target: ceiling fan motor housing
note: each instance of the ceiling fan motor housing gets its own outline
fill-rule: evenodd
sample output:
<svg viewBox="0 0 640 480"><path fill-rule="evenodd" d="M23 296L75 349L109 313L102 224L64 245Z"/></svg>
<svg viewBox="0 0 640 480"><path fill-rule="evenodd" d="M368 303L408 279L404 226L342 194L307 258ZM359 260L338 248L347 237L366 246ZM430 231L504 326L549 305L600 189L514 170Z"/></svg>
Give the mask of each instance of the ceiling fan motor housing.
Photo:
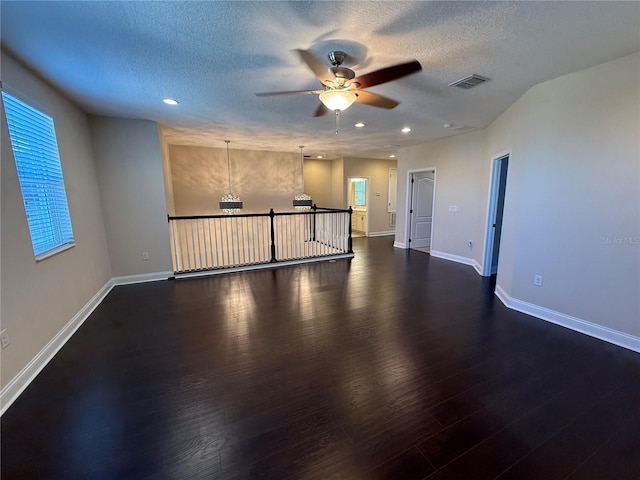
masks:
<svg viewBox="0 0 640 480"><path fill-rule="evenodd" d="M347 81L355 78L355 72L349 68L341 66L347 55L344 51L333 51L328 54L328 58L332 65L333 66L329 69L337 79L342 79L343 81Z"/></svg>
<svg viewBox="0 0 640 480"><path fill-rule="evenodd" d="M345 52L341 51L333 51L328 54L328 58L333 66L340 66L343 62L345 59L347 55Z"/></svg>
<svg viewBox="0 0 640 480"><path fill-rule="evenodd" d="M338 78L346 80L350 80L354 78L356 73L352 70L346 67L336 66L330 68L330 70L334 75L337 79Z"/></svg>

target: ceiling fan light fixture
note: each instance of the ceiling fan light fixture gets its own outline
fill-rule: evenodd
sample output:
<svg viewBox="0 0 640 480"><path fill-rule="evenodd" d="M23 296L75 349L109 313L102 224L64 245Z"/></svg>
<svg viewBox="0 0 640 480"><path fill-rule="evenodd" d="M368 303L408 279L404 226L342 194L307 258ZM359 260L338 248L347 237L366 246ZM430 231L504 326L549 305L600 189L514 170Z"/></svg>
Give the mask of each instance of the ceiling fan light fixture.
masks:
<svg viewBox="0 0 640 480"><path fill-rule="evenodd" d="M329 109L335 111L339 110L342 111L350 107L355 101L357 97L353 92L346 90L327 90L320 93L319 98L322 103Z"/></svg>

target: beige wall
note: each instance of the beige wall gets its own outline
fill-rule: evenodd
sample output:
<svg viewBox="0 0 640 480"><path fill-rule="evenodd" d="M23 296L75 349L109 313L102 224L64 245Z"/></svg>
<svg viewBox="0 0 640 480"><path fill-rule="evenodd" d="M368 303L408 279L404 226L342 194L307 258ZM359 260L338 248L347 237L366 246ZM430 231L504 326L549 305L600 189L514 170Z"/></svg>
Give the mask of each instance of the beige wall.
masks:
<svg viewBox="0 0 640 480"><path fill-rule="evenodd" d="M501 263L504 257L504 274L499 272L498 283L512 297L640 337L640 54L635 54L551 81L534 87L492 125L487 136L487 157L508 148L512 150L507 191ZM535 287L532 282L533 274L544 275L544 287ZM629 239L618 245L615 239Z"/></svg>
<svg viewBox="0 0 640 480"><path fill-rule="evenodd" d="M345 201L348 203L346 190L348 177L367 177L370 179L369 186L370 190L369 195L368 216L369 226L369 234L373 234L393 231L393 227L390 227L390 215L388 211L389 169L397 167L397 161L380 159L350 158L344 157L344 178L343 185ZM349 207L345 202L344 208ZM380 192L380 196L376 195Z"/></svg>
<svg viewBox="0 0 640 480"><path fill-rule="evenodd" d="M331 208L346 208L346 192L345 188L346 184L346 179L344 175L344 161L341 157L337 159L332 160L331 194L332 200Z"/></svg>
<svg viewBox="0 0 640 480"><path fill-rule="evenodd" d="M427 168L436 168L435 187L434 214L431 249L465 257L474 257L477 253L481 258L481 247L478 236L478 225L484 214L481 197L486 189L486 182L482 177L483 170L484 132L475 132L404 149L399 152L398 173L396 233L396 242L406 246L408 230L406 219L409 171ZM449 212L449 206L458 206L458 212ZM469 239L477 246L472 251L468 246Z"/></svg>
<svg viewBox="0 0 640 480"><path fill-rule="evenodd" d="M158 125L158 134L160 142L160 147L162 159L162 164L166 210L167 214L172 216L176 215L175 210L175 203L173 191L173 182L171 174L171 167L170 160L169 145L163 135L162 129Z"/></svg>
<svg viewBox="0 0 640 480"><path fill-rule="evenodd" d="M230 148L231 180L233 193L240 196L243 202L245 212L268 212L270 208L277 210L292 210L293 197L303 190L299 153L253 151ZM218 205L221 197L228 192L228 177L226 149L195 146L169 145L169 151L173 193L176 215L201 215L222 213Z"/></svg>
<svg viewBox="0 0 640 480"><path fill-rule="evenodd" d="M329 160L304 159L304 184L305 192L311 196L313 201L317 206L333 208L332 195L332 168L333 162Z"/></svg>
<svg viewBox="0 0 640 480"><path fill-rule="evenodd" d="M87 117L63 97L2 52L1 69L3 87L11 93L20 93L23 99L54 119L59 150L75 241L75 247L36 263L33 252L4 114L0 114L2 124L1 133L1 301L1 328L6 328L11 344L0 353L2 388L13 379L105 284L112 276L88 125Z"/></svg>
<svg viewBox="0 0 640 480"><path fill-rule="evenodd" d="M151 121L91 116L90 121L93 146L113 276L121 276L172 271L161 154L157 124ZM149 260L142 260L142 252L149 252Z"/></svg>
<svg viewBox="0 0 640 480"><path fill-rule="evenodd" d="M408 169L436 166L436 212L434 218L434 249L470 258L481 264L491 162L491 158L505 151L511 151L509 167L497 284L512 298L640 338L640 56L635 54L535 86L484 131L463 135L400 150L398 165L398 223L396 243L405 243L406 181ZM543 287L535 287L532 280L535 274L544 275ZM464 252L467 240L474 240L474 250ZM448 205L459 205L459 213L448 213Z"/></svg>

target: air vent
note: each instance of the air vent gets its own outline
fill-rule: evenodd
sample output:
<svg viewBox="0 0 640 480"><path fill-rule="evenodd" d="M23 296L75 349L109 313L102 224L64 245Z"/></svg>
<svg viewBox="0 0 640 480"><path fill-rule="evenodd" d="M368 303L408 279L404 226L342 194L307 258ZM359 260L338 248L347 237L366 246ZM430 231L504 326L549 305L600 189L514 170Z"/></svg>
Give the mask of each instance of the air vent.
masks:
<svg viewBox="0 0 640 480"><path fill-rule="evenodd" d="M474 74L469 76L452 83L448 85L456 87L463 89L469 89L474 87L482 83L489 81L491 79Z"/></svg>
<svg viewBox="0 0 640 480"><path fill-rule="evenodd" d="M469 126L463 125L465 126L455 127L450 130L453 130L459 132L464 132L472 130L476 129L474 128L476 127Z"/></svg>

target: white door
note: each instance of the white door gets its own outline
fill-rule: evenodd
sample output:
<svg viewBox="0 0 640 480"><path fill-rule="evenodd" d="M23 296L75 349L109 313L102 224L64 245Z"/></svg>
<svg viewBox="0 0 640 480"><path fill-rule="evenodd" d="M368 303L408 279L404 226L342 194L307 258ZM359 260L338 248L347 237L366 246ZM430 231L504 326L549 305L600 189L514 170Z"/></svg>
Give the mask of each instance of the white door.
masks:
<svg viewBox="0 0 640 480"><path fill-rule="evenodd" d="M431 243L432 216L433 206L434 184L434 172L417 172L412 175L412 186L411 219L410 248L430 247Z"/></svg>

